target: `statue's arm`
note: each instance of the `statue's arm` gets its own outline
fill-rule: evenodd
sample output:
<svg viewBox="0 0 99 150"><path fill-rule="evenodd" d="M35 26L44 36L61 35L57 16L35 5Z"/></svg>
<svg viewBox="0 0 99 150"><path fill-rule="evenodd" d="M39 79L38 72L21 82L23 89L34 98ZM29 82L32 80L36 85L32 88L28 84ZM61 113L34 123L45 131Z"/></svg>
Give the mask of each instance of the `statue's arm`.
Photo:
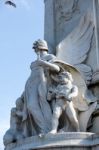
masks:
<svg viewBox="0 0 99 150"><path fill-rule="evenodd" d="M26 104L24 104L24 108L22 114L23 112L23 117L22 121L25 121L27 118L28 112L27 111Z"/></svg>
<svg viewBox="0 0 99 150"><path fill-rule="evenodd" d="M55 99L56 95L55 96L55 92L53 88L49 88L47 95L47 100L49 101L53 101L51 100Z"/></svg>
<svg viewBox="0 0 99 150"><path fill-rule="evenodd" d="M72 98L77 96L78 94L78 87L77 86L73 86L69 95L68 96L69 99L73 99Z"/></svg>
<svg viewBox="0 0 99 150"><path fill-rule="evenodd" d="M23 112L18 110L17 109L16 114L17 116L22 117L23 117Z"/></svg>
<svg viewBox="0 0 99 150"><path fill-rule="evenodd" d="M53 71L58 72L60 71L60 67L57 65L46 61L40 60L39 61L38 59L37 64L43 67L49 68L49 69Z"/></svg>

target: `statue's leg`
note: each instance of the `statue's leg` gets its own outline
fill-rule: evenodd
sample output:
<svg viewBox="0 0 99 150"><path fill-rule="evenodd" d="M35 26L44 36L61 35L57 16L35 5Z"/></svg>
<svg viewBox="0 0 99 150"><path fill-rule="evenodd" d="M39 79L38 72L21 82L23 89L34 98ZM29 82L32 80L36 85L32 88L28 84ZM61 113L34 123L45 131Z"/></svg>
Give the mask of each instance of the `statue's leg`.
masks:
<svg viewBox="0 0 99 150"><path fill-rule="evenodd" d="M40 107L44 118L45 119L45 123L46 123L48 129L51 130L51 126L52 112L49 104L47 100L47 87L46 82L41 81L38 88L39 102Z"/></svg>
<svg viewBox="0 0 99 150"><path fill-rule="evenodd" d="M67 113L68 118L72 125L76 130L78 133L80 131L79 126L79 122L78 121L76 112L73 106L72 100L71 102L67 102L66 111L66 115Z"/></svg>
<svg viewBox="0 0 99 150"><path fill-rule="evenodd" d="M35 106L35 108L33 107L34 108L30 107L27 109L30 111L28 111L30 118L29 116L31 126L33 126L32 128L34 128L34 124L35 124L35 127L38 133L43 133L43 134L48 132L48 129L46 127L46 123L43 116L41 111L39 107ZM35 123L33 124L32 122L32 118ZM33 106L32 104L31 106Z"/></svg>
<svg viewBox="0 0 99 150"><path fill-rule="evenodd" d="M29 100L27 101L26 101L26 105L27 111L29 118L30 125L29 126L33 131L33 136L34 134L34 128L38 134L41 133L47 133L49 131L47 127L47 125L45 121L44 117L39 104L39 99L37 91L34 89L34 91L30 94L32 95L28 95L31 93L27 94L29 93L26 93L26 100Z"/></svg>
<svg viewBox="0 0 99 150"><path fill-rule="evenodd" d="M37 89L38 97L39 97L38 100L39 104L43 117L45 121L44 121L46 126L45 126L48 132L51 130L51 125L52 113L51 108L47 100L47 83L48 85L47 80L44 73L44 70L41 66L40 72L41 70L40 75L39 84Z"/></svg>
<svg viewBox="0 0 99 150"><path fill-rule="evenodd" d="M57 129L59 124L59 119L62 113L62 109L61 106L60 106L56 104L53 111L52 122L52 130L49 132L53 134L57 133Z"/></svg>

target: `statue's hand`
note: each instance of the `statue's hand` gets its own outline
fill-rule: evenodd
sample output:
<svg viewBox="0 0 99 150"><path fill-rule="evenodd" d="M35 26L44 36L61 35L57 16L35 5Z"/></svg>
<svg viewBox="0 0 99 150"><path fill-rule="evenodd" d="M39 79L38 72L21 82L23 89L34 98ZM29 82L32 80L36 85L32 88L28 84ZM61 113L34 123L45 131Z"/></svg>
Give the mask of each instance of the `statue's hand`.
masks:
<svg viewBox="0 0 99 150"><path fill-rule="evenodd" d="M72 95L70 95L72 94L68 95L68 99L72 99Z"/></svg>
<svg viewBox="0 0 99 150"><path fill-rule="evenodd" d="M22 117L23 115L22 111L17 110L16 113L16 114L18 117Z"/></svg>
<svg viewBox="0 0 99 150"><path fill-rule="evenodd" d="M27 114L25 113L23 113L23 117L22 121L25 121L27 118Z"/></svg>
<svg viewBox="0 0 99 150"><path fill-rule="evenodd" d="M40 59L38 60L37 60L34 62L38 64L36 65L43 66L46 62Z"/></svg>
<svg viewBox="0 0 99 150"><path fill-rule="evenodd" d="M72 100L72 96L70 94L67 98L67 101L71 102Z"/></svg>

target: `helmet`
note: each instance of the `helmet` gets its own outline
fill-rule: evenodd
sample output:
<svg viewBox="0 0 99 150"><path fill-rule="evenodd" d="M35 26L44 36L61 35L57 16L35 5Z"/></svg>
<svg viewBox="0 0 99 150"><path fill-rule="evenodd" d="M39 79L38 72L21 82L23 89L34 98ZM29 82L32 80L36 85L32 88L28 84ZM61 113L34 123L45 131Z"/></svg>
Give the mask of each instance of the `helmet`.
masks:
<svg viewBox="0 0 99 150"><path fill-rule="evenodd" d="M44 40L38 39L40 40L35 41L33 44L33 48L36 49L36 48L40 50L41 49L48 51L48 49L47 42Z"/></svg>

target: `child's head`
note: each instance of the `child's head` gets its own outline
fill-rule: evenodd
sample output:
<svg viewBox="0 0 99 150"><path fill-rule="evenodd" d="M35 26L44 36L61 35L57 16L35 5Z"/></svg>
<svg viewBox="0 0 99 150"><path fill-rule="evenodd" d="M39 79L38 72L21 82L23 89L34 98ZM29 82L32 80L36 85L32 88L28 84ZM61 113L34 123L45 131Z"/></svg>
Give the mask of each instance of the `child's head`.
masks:
<svg viewBox="0 0 99 150"><path fill-rule="evenodd" d="M52 75L52 79L57 82L62 83L66 83L67 84L69 82L73 82L73 79L71 73L70 73L66 71L62 71L64 72L60 72L57 74Z"/></svg>
<svg viewBox="0 0 99 150"><path fill-rule="evenodd" d="M16 101L16 107L18 110L22 110L23 108L23 102L21 97L19 97Z"/></svg>
<svg viewBox="0 0 99 150"><path fill-rule="evenodd" d="M73 82L73 79L71 73L67 72L68 71L65 71L57 73L51 75L52 79L56 82L59 83L63 83L67 84L69 82Z"/></svg>
<svg viewBox="0 0 99 150"><path fill-rule="evenodd" d="M71 73L70 73L66 71L62 72L60 72L59 76L64 79L66 78L67 79L71 81L72 83L73 81L73 79Z"/></svg>

